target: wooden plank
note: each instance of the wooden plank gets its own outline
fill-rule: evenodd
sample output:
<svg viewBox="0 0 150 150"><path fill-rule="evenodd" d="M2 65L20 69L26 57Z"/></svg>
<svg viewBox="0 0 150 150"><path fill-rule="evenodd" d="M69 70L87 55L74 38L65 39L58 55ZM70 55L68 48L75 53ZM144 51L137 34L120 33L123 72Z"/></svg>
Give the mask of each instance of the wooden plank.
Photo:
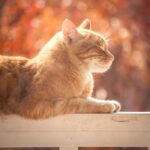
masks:
<svg viewBox="0 0 150 150"><path fill-rule="evenodd" d="M38 131L42 132L47 131L94 131L106 131L104 130L111 131L117 131L121 130L134 131L136 130L141 131L149 131L150 129L150 113L117 113L115 114L74 114L66 115L48 119L42 120L27 120L23 118L16 116L6 116L1 119L0 120L0 132L12 131L17 132L25 131L29 132L30 131L34 132Z"/></svg>
<svg viewBox="0 0 150 150"><path fill-rule="evenodd" d="M142 133L134 132L132 133L128 132L124 133L110 132L94 132L67 132L41 133L34 133L34 135L31 131L31 133L20 133L22 134L17 133L1 134L1 137L4 137L0 139L0 147L54 147L65 146L67 145L73 147L78 147L76 146L83 147L149 147L150 143L150 133Z"/></svg>
<svg viewBox="0 0 150 150"><path fill-rule="evenodd" d="M0 138L1 144L0 142L0 147L56 147L68 145L68 146L75 147L79 146L80 147L149 147L150 145L150 133L144 134L146 133L129 133L131 132L123 133L116 133L112 132L104 133L106 132L101 133L85 132L87 133L75 132L70 132L68 133L64 132L60 132L58 133L48 133L50 134L42 133L38 133L34 134L30 133L28 134L24 133L18 134L15 133L7 135L2 134L3 138Z"/></svg>
<svg viewBox="0 0 150 150"><path fill-rule="evenodd" d="M65 150L65 148L70 147L75 147L76 150L78 146L79 147L150 147L150 112L141 113L131 112L126 113L122 111L121 113L111 114L73 114L61 116L44 120L37 120L39 121L31 120L27 120L17 116L6 116L2 119L0 119L0 147L57 147L61 146L61 148Z"/></svg>

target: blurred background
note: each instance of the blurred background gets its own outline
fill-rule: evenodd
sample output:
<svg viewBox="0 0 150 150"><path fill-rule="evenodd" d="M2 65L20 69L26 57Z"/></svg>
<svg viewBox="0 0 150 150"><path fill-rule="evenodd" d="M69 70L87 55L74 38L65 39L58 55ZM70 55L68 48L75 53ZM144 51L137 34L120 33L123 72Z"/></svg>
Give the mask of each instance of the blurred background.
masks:
<svg viewBox="0 0 150 150"><path fill-rule="evenodd" d="M67 18L71 19L78 26L85 18L89 18L91 21L93 30L98 32L108 39L109 43L109 50L115 55L115 60L110 70L103 74L98 74L94 75L95 81L95 86L93 96L102 99L117 99L122 105L122 111L150 111L150 44L149 46L150 38L150 0L0 0L0 54L5 55L21 55L30 58L34 57L38 53L41 48L55 33L61 29L61 24L64 19ZM99 150L98 148L93 150Z"/></svg>

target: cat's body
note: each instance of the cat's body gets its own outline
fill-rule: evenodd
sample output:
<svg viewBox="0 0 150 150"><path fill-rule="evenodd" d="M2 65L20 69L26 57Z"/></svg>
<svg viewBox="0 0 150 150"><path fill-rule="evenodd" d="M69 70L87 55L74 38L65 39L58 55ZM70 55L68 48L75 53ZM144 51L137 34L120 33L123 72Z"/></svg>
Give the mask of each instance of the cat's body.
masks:
<svg viewBox="0 0 150 150"><path fill-rule="evenodd" d="M43 48L39 54L35 58L31 59L20 57L14 57L0 56L0 109L1 113L8 114L17 114L23 116L27 118L32 118L36 119L45 118L62 114L70 113L87 112L114 112L120 110L120 104L115 101L107 101L97 100L90 97L92 93L93 87L93 80L91 72L103 72L107 70L111 65L113 60L113 56L106 48L106 44L103 38L98 34L90 30L90 24L89 20L85 20L77 30L74 24L68 20L64 20L62 27L62 32L57 33Z"/></svg>

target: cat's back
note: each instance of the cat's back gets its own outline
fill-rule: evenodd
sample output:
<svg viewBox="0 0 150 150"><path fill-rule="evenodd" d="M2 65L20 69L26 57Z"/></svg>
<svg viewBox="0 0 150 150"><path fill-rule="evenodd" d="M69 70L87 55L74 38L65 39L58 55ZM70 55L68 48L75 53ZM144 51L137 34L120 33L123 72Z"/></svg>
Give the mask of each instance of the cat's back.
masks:
<svg viewBox="0 0 150 150"><path fill-rule="evenodd" d="M36 67L33 66L35 66L34 63L32 63L30 59L23 57L17 56L13 57L15 56L4 56L0 55L0 85L6 84L10 84L11 80L13 83L16 79L16 83L20 84L20 82L24 82L26 80L27 82L28 78L33 78L31 77L35 74L36 70ZM3 81L3 84L2 83Z"/></svg>
<svg viewBox="0 0 150 150"><path fill-rule="evenodd" d="M12 82L14 82L14 80L19 80L23 75L25 76L27 71L25 70L28 70L29 66L29 61L30 59L23 57L18 57L8 56L4 56L0 55L0 85L3 85L7 84L7 85L11 83ZM1 87L3 86L0 86L0 91L1 89Z"/></svg>
<svg viewBox="0 0 150 150"><path fill-rule="evenodd" d="M22 71L25 65L28 61L28 59L23 57L14 57L4 56L0 55L0 107L4 106L3 105L3 103L7 103L6 102L9 97L12 97L13 93L15 96L17 92L18 93L19 88L20 88L18 83L20 82L20 77L23 73ZM3 108L0 108L1 109Z"/></svg>
<svg viewBox="0 0 150 150"><path fill-rule="evenodd" d="M24 57L18 57L8 56L4 56L0 55L0 74L7 72L11 72L12 70L15 71L15 69L18 69L26 63L28 62L28 59Z"/></svg>
<svg viewBox="0 0 150 150"><path fill-rule="evenodd" d="M3 94L3 90L1 89L5 89L5 91L7 86L7 89L10 85L13 89L13 86L17 86L12 84L17 83L18 83L19 78L20 76L23 72L24 67L25 65L28 61L28 59L23 57L4 56L0 55L0 86L1 84L0 89L0 93L2 92Z"/></svg>

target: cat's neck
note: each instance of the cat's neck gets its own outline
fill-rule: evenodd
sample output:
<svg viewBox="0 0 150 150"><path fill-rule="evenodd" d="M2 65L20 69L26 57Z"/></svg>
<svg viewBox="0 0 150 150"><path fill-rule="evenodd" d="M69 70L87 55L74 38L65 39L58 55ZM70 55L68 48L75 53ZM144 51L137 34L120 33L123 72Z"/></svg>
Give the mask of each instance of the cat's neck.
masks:
<svg viewBox="0 0 150 150"><path fill-rule="evenodd" d="M34 58L33 57L33 61L34 61L40 64L43 63L44 64L49 63L54 60L52 60L52 55L54 52L55 51L58 49L58 35L56 34L51 40L46 43L44 47L40 50L39 54Z"/></svg>

